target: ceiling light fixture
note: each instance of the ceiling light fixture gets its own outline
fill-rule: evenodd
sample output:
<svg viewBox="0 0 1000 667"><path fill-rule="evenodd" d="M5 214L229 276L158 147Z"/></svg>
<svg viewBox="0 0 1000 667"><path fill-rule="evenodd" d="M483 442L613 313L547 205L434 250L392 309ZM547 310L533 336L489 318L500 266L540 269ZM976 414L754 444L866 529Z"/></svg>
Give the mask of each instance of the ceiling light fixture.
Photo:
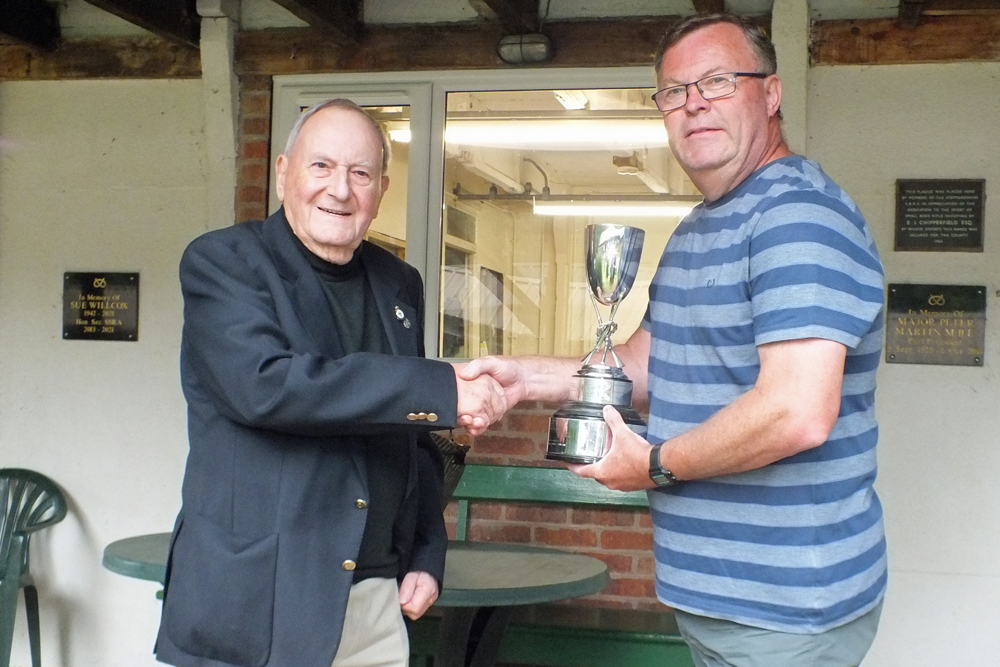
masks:
<svg viewBox="0 0 1000 667"><path fill-rule="evenodd" d="M551 41L543 34L539 33L510 35L501 38L497 48L498 55L505 63L514 64L537 63L546 62L552 58L553 52Z"/></svg>
<svg viewBox="0 0 1000 667"><path fill-rule="evenodd" d="M554 118L548 119L448 120L445 132L445 143L456 145L501 148L517 148L543 150L637 150L643 148L665 147L669 144L661 119L611 119L591 120ZM394 127L390 123L388 132L391 142L408 143L412 140L409 127Z"/></svg>
<svg viewBox="0 0 1000 667"><path fill-rule="evenodd" d="M494 185L485 193L472 193L464 190L459 182L453 187L453 193L459 201L520 202L531 202L534 215L552 216L605 217L683 217L704 200L700 195L642 194L552 194L531 189L529 184L525 184L525 192L519 193L502 192Z"/></svg>
<svg viewBox="0 0 1000 667"><path fill-rule="evenodd" d="M690 203L662 201L658 202L630 201L624 198L617 201L590 201L583 199L576 201L552 202L536 200L533 209L534 215L588 217L682 217L691 212L696 203Z"/></svg>
<svg viewBox="0 0 1000 667"><path fill-rule="evenodd" d="M496 120L448 120L444 137L447 143L485 147L508 148L526 148L562 150L633 150L645 147L659 147L668 145L667 136L661 119L613 119L591 120L557 118L525 120L510 119Z"/></svg>

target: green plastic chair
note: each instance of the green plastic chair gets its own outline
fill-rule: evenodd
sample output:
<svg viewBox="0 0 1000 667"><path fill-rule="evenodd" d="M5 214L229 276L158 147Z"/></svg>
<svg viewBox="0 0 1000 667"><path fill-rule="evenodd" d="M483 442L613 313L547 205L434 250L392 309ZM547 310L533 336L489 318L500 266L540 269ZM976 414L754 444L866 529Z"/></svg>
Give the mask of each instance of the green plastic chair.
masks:
<svg viewBox="0 0 1000 667"><path fill-rule="evenodd" d="M29 541L31 533L61 521L67 513L66 501L60 489L52 480L37 472L14 468L2 468L0 472L0 667L9 667L19 590L23 587L33 667L40 667L40 638L37 590L29 571Z"/></svg>

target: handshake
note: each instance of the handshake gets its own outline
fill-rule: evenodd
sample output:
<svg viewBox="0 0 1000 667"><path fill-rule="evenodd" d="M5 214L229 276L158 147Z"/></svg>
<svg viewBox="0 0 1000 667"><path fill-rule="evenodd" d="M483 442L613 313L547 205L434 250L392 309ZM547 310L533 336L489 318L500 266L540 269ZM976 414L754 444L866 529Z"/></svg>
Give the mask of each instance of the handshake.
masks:
<svg viewBox="0 0 1000 667"><path fill-rule="evenodd" d="M576 374L579 367L579 360L572 358L533 356L501 357L489 356L476 359L466 364L454 364L458 393L457 424L473 436L481 435L491 424L498 422L505 412L524 400L563 402L578 397L581 387L579 378Z"/></svg>
<svg viewBox="0 0 1000 667"><path fill-rule="evenodd" d="M473 436L481 435L491 425L499 421L505 412L527 397L527 370L518 359L511 357L484 357L465 364L453 364L456 375L457 389L457 424Z"/></svg>
<svg viewBox="0 0 1000 667"><path fill-rule="evenodd" d="M465 364L453 364L457 382L457 425L477 437L523 399L560 403L578 398L582 386L576 372L580 361L570 358L531 356L513 357L484 357ZM568 468L582 477L591 477L613 490L630 491L654 487L648 473L650 444L630 428L615 407L607 404L601 413L612 434L612 442L606 455L597 464L569 464Z"/></svg>

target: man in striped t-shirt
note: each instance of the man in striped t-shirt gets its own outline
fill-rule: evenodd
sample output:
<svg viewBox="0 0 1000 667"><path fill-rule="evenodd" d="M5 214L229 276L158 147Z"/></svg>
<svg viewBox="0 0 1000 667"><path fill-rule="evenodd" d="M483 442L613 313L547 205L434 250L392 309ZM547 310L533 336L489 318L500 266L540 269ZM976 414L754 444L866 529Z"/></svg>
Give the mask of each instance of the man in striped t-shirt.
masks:
<svg viewBox="0 0 1000 667"><path fill-rule="evenodd" d="M816 164L788 150L780 129L781 89L773 45L762 31L731 15L690 18L665 36L656 66L659 86L654 98L663 115L673 153L705 198L672 234L649 292L649 306L641 328L617 348L638 396L650 396L647 440L632 433L612 407L603 411L615 437L608 455L596 464L570 467L616 490L650 489L658 598L674 608L697 665L755 667L850 666L859 664L874 639L886 583L886 552L880 504L872 487L876 472L875 374L881 354L883 271L871 235L857 206ZM468 379L487 371L505 386L509 405L523 399L561 401L574 398L576 359L482 358L460 372Z"/></svg>

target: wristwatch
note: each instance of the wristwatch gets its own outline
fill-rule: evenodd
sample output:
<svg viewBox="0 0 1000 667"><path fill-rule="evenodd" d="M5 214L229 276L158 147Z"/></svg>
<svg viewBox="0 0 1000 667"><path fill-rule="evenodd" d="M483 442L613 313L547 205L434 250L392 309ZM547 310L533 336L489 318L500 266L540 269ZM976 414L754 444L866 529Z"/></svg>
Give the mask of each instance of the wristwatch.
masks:
<svg viewBox="0 0 1000 667"><path fill-rule="evenodd" d="M677 480L671 472L661 464L660 455L660 451L663 443L658 443L652 447L650 452L649 471L650 478L656 483L657 487L665 487L677 484Z"/></svg>

